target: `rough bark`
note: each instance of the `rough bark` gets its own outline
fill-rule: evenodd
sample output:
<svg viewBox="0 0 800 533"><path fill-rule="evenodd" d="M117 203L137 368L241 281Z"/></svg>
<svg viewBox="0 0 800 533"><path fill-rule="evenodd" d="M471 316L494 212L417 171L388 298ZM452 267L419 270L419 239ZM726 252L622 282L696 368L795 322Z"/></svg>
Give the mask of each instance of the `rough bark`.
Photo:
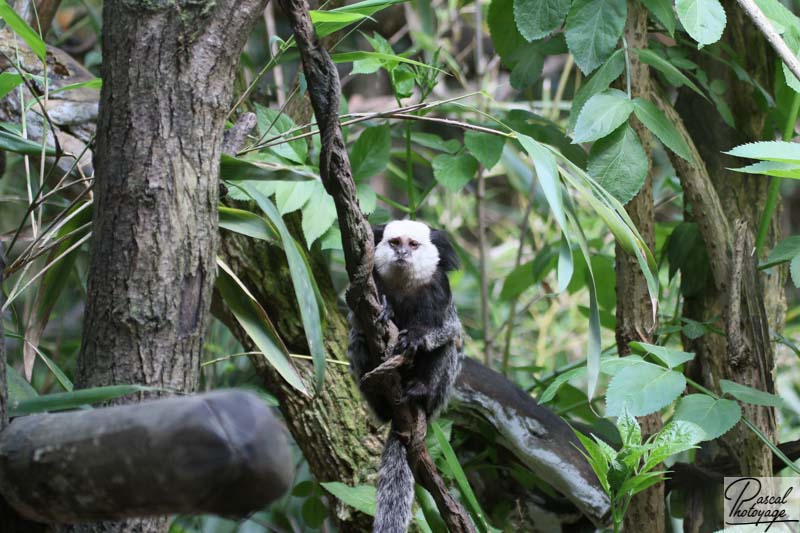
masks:
<svg viewBox="0 0 800 533"><path fill-rule="evenodd" d="M697 354L691 373L705 387L719 392L719 379L729 379L772 393L773 347L766 332L767 322L774 328L782 323L785 305L782 292L783 275L756 274L753 257L745 249L746 238L757 230L768 187L765 177L733 173L726 169L737 166L734 160L722 152L744 142L761 140L766 114L758 105L754 87L738 80L730 69L700 53L693 58L713 79L721 79L728 84L727 101L736 123L736 129L726 125L711 103L682 91L676 107L704 165L691 168L672 157L690 204L690 216L697 220L709 254L714 283L701 294L685 300L684 315L702 322L710 321L726 332L727 336L708 334L695 340L684 339L686 347ZM713 464L727 455L733 459L739 475L770 476L773 460L769 449L741 423L716 442L705 444L697 456L698 466ZM772 85L772 57L763 38L734 2L726 2L727 24L723 40L743 62L744 69L765 88ZM691 532L714 531L721 525L721 486L711 490L694 490L688 494L684 527ZM775 437L774 413L772 409L743 404L743 415L751 419L771 440ZM765 250L778 239L777 216L773 221ZM699 185L705 196L688 194L692 185Z"/></svg>
<svg viewBox="0 0 800 533"><path fill-rule="evenodd" d="M166 390L190 392L197 387L200 357L215 273L219 158L225 117L231 101L233 75L250 28L265 7L266 0L145 3L124 1L104 3L102 86L95 155L95 206L85 325L75 382L82 387L123 383L149 384ZM133 520L126 523L84 526L95 531L156 531L166 526L166 518Z"/></svg>
<svg viewBox="0 0 800 533"><path fill-rule="evenodd" d="M656 326L656 312L650 299L646 280L635 258L628 254L617 244L615 253L616 273L616 340L619 353L624 356L630 353L629 343L635 341L652 342ZM648 160L648 170L645 183L641 191L624 207L647 245L654 253L654 212L652 162L653 139L648 129L634 117L631 124L640 139ZM666 526L664 483L658 483L633 498L624 519L625 531L645 530L654 533L664 533ZM628 47L635 48L647 48L647 9L637 0L630 0L628 4L628 14L625 30ZM631 98L641 97L646 100L652 100L649 66L641 62L636 54L631 54L629 75ZM644 439L659 431L662 426L660 411L639 419Z"/></svg>
<svg viewBox="0 0 800 533"><path fill-rule="evenodd" d="M164 399L145 403L63 413L30 415L17 418L0 434L0 492L20 513L37 522L62 524L161 514L218 514L242 517L261 509L288 490L294 473L291 453L285 431L266 404L254 394L241 391L227 391Z"/></svg>

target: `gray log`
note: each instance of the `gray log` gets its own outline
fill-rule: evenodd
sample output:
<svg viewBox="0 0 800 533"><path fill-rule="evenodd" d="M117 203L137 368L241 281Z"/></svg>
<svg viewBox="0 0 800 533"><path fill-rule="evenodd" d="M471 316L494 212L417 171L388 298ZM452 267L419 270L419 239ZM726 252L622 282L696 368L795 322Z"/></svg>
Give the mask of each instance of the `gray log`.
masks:
<svg viewBox="0 0 800 533"><path fill-rule="evenodd" d="M139 516L210 513L232 516L243 516L260 509L283 494L293 479L293 463L285 430L264 402L253 394L240 391L226 391L201 395L163 399L139 404L54 414L33 415L15 419L0 435L0 493L21 514L36 521L54 523L73 523Z"/></svg>

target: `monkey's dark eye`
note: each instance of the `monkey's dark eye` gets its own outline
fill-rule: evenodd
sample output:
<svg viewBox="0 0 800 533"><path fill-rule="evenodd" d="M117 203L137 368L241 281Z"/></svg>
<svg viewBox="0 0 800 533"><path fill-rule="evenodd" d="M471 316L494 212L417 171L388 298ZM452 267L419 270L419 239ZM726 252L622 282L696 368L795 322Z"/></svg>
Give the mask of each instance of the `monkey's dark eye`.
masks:
<svg viewBox="0 0 800 533"><path fill-rule="evenodd" d="M389 243L392 247L396 247L400 245L401 243L399 238L393 238L388 241Z"/></svg>
<svg viewBox="0 0 800 533"><path fill-rule="evenodd" d="M419 246L420 245L419 242L413 240L409 242L409 247L413 250L417 249Z"/></svg>

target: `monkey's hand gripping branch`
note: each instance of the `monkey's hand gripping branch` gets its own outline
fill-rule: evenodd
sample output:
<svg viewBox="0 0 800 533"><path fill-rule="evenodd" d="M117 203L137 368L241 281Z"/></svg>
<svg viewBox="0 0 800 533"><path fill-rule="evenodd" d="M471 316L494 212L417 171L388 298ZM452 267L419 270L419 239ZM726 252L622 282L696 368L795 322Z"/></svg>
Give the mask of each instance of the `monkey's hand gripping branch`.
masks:
<svg viewBox="0 0 800 533"><path fill-rule="evenodd" d="M306 0L279 0L280 5L289 19L298 47L312 105L321 135L320 173L324 187L333 198L336 206L350 286L347 295L347 303L362 325L371 355L385 362L364 377L362 386L370 388L375 387L391 401L393 406L393 428L405 439L409 463L418 481L432 494L442 516L451 532L470 532L474 529L465 511L449 493L428 452L424 442L427 424L425 412L404 400L398 369L406 359L402 356L385 357L396 340L397 328L391 323L378 320L381 309L375 282L372 276L374 247L372 230L360 210L350 164L338 118L340 95L340 84L337 71L327 51L320 45L311 22Z"/></svg>

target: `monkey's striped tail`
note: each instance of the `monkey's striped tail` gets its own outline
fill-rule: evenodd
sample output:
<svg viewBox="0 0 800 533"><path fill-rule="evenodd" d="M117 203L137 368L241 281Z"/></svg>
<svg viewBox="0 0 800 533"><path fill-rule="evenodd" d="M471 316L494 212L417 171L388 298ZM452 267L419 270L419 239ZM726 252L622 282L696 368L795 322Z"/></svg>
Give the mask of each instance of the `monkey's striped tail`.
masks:
<svg viewBox="0 0 800 533"><path fill-rule="evenodd" d="M377 506L373 529L373 533L406 533L411 517L412 505L414 497L414 477L408 463L406 449L395 432L391 431L387 439L381 462L377 487Z"/></svg>

